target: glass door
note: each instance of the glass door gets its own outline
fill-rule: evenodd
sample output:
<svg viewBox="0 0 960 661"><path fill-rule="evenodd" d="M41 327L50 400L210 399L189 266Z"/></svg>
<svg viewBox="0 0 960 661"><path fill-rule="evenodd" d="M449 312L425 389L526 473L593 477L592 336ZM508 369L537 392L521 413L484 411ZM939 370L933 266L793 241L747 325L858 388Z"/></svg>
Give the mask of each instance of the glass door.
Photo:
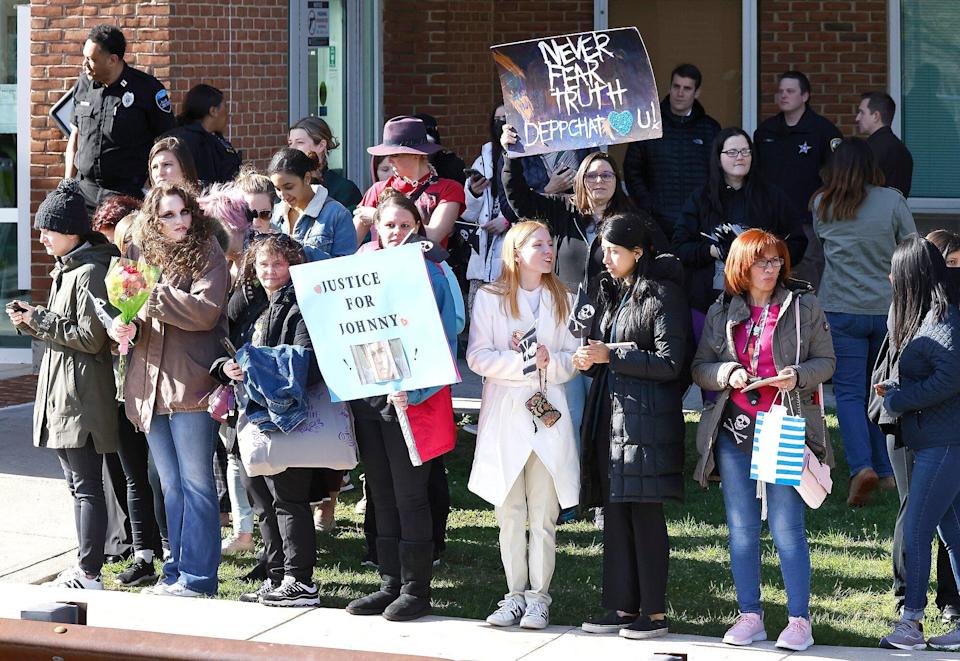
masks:
<svg viewBox="0 0 960 661"><path fill-rule="evenodd" d="M29 0L0 0L0 29L2 33L0 60L0 307L16 297L29 301L29 238L29 125L28 90L29 86L27 61L29 44ZM30 348L30 338L17 335L6 314L0 314L0 362L13 362L15 357L10 355L8 350Z"/></svg>

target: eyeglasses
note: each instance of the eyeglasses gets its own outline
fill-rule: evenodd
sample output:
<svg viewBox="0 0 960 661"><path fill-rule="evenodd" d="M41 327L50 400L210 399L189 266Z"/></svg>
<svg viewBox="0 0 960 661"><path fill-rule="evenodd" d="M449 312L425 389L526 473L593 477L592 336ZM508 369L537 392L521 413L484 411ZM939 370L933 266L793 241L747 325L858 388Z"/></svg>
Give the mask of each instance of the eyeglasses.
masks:
<svg viewBox="0 0 960 661"><path fill-rule="evenodd" d="M752 152L751 148L744 148L740 149L730 149L719 152L731 158L736 158L738 155L743 157L747 157L751 156Z"/></svg>
<svg viewBox="0 0 960 661"><path fill-rule="evenodd" d="M258 218L262 220L271 220L273 213L273 209L263 210L258 210L248 209L247 214L251 221L254 219Z"/></svg>
<svg viewBox="0 0 960 661"><path fill-rule="evenodd" d="M779 257L775 258L765 259L758 259L753 263L753 267L761 268L763 270L779 270L784 264L784 259Z"/></svg>
<svg viewBox="0 0 960 661"><path fill-rule="evenodd" d="M590 182L597 182L601 181L605 182L609 182L615 179L616 175L612 172L603 172L599 173L589 173L584 176L585 181Z"/></svg>

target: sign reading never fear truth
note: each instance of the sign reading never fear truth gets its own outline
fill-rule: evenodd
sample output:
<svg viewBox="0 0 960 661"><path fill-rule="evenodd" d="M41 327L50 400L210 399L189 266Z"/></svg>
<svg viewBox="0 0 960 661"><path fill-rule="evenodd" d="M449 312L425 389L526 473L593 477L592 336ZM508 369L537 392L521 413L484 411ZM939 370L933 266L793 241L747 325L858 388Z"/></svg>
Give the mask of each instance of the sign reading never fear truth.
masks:
<svg viewBox="0 0 960 661"><path fill-rule="evenodd" d="M407 245L293 266L290 270L301 312L308 329L319 366L333 401L343 401L459 382L459 378L442 325L420 244Z"/></svg>
<svg viewBox="0 0 960 661"><path fill-rule="evenodd" d="M663 136L656 86L646 49L636 27L611 30L549 37L495 46L491 49L498 68L508 122L519 132L520 142L508 151L508 156L536 154L657 138Z"/></svg>

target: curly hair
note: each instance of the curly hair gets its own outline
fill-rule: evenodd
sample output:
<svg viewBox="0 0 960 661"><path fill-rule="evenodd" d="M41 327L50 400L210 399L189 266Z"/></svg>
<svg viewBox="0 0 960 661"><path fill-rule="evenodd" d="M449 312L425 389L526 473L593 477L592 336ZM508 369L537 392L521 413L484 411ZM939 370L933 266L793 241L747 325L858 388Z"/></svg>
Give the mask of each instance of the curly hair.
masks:
<svg viewBox="0 0 960 661"><path fill-rule="evenodd" d="M209 218L200 208L192 187L179 183L161 182L148 193L143 203L138 219L139 236L134 240L140 246L143 258L149 263L160 267L166 280L182 277L194 277L201 273L209 258L211 242L216 242L214 231L216 221ZM167 196L178 196L191 213L192 221L186 236L180 241L172 240L163 235L163 222L159 216L160 201Z"/></svg>
<svg viewBox="0 0 960 661"><path fill-rule="evenodd" d="M108 198L102 202L95 212L92 219L92 229L99 232L106 228L107 229L114 227L125 217L138 211L141 205L141 201L129 196L123 195L116 195Z"/></svg>
<svg viewBox="0 0 960 661"><path fill-rule="evenodd" d="M303 245L288 235L279 233L259 234L254 237L247 249L243 254L240 279L244 285L251 285L257 282L255 267L257 255L263 252L273 255L282 256L290 266L305 263L306 258Z"/></svg>

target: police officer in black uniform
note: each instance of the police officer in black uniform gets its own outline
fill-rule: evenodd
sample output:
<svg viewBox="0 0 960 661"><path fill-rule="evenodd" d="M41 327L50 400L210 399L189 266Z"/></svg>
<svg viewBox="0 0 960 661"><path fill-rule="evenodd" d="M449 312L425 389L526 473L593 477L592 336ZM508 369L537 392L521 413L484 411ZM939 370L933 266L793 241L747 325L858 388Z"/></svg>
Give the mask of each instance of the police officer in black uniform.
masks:
<svg viewBox="0 0 960 661"><path fill-rule="evenodd" d="M835 125L809 108L810 84L806 75L798 71L787 71L779 76L776 101L781 112L761 123L754 133L755 155L754 167L758 169L764 180L782 188L804 220L803 228L808 240L807 248L801 263L791 266L793 275L818 287L824 268L824 259L822 247L812 227L812 218L809 206L811 196L823 184L819 172L843 137Z"/></svg>
<svg viewBox="0 0 960 661"><path fill-rule="evenodd" d="M142 198L142 190L147 178L147 160L150 149L156 138L173 127L172 105L167 90L156 78L127 65L124 60L126 41L121 31L113 25L95 26L90 32L83 48L83 70L73 89L74 106L71 121L72 129L65 154L67 178L77 176L88 209L91 213L106 198L119 193Z"/></svg>

